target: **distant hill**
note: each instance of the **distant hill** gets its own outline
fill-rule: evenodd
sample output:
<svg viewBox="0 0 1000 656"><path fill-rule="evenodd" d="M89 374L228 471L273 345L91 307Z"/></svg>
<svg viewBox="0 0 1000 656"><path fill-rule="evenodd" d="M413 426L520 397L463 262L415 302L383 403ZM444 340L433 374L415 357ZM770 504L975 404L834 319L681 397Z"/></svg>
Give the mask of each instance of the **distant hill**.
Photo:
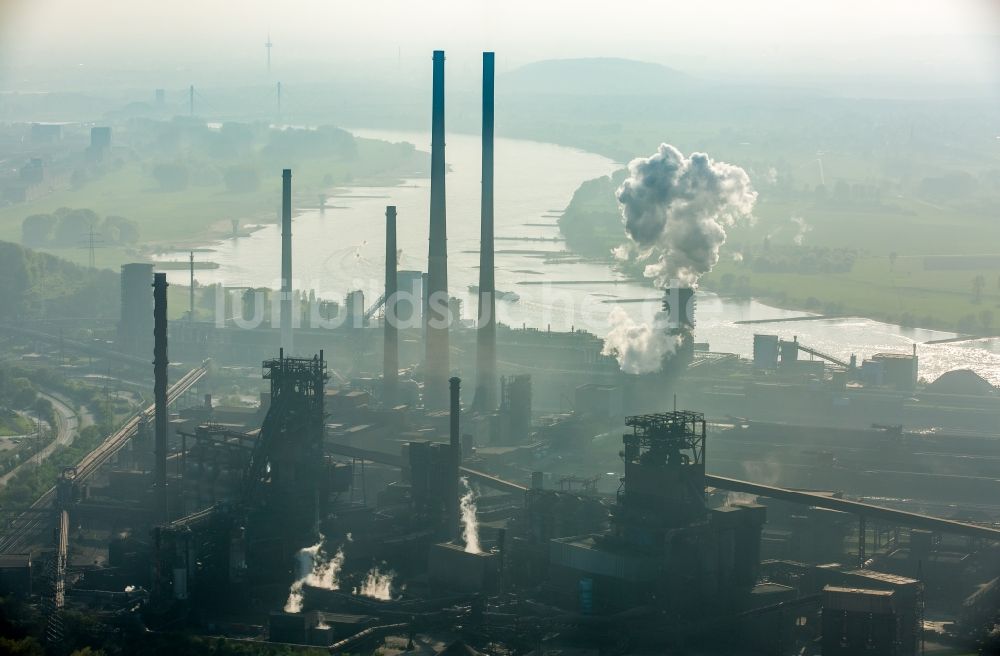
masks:
<svg viewBox="0 0 1000 656"><path fill-rule="evenodd" d="M658 64L618 58L581 58L545 60L525 65L501 76L503 89L510 91L537 94L607 95L650 95L690 89L698 83L696 79L677 70Z"/></svg>

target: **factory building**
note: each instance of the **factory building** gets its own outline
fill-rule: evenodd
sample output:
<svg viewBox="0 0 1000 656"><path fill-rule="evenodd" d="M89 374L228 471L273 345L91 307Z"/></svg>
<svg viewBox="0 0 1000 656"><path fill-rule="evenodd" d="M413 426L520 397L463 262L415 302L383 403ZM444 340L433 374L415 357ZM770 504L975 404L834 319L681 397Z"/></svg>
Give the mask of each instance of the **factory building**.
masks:
<svg viewBox="0 0 1000 656"><path fill-rule="evenodd" d="M705 418L701 413L678 411L627 418L626 422L634 431L623 436L625 473L611 515L611 531L602 534L554 539L550 552L550 572L565 585L585 591L590 611L615 612L629 607L653 603L686 612L701 612L708 608L732 608L751 591L757 579L761 528L765 520L764 508L750 503L709 510L705 500Z"/></svg>

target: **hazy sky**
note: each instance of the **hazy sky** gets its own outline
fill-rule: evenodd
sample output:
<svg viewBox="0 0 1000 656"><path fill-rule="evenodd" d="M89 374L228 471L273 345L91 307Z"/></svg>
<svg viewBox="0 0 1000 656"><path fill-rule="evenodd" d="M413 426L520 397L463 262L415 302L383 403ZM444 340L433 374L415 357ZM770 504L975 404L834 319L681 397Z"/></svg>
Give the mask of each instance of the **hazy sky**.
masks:
<svg viewBox="0 0 1000 656"><path fill-rule="evenodd" d="M162 70L241 67L258 71L264 62L264 40L271 33L275 67L311 62L343 70L369 62L381 67L428 59L431 49L444 48L453 62L487 49L497 50L501 69L549 57L618 56L659 62L696 73L722 77L853 74L890 74L901 71L986 84L997 82L1000 5L996 0L739 0L588 2L577 0L353 0L35 0L0 0L0 56L8 75L3 86L16 88L17 72L30 67L83 67Z"/></svg>

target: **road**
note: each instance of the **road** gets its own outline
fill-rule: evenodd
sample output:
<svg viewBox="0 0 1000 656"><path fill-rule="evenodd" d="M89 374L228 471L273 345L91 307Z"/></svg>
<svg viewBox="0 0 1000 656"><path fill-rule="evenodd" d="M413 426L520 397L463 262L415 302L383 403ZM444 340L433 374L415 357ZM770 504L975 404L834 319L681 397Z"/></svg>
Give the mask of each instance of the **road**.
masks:
<svg viewBox="0 0 1000 656"><path fill-rule="evenodd" d="M81 418L71 405L69 401L60 395L45 393L39 393L40 397L49 400L53 406L57 427L56 438L47 445L40 451L4 475L0 476L0 488L4 487L22 468L32 463L37 464L45 460L59 447L66 446L72 443L81 428ZM88 414L83 417L83 424L88 424L90 419Z"/></svg>
<svg viewBox="0 0 1000 656"><path fill-rule="evenodd" d="M0 553L23 553L32 546L40 544L50 532L54 519L51 510L54 506L56 494L56 482L26 509L13 519L0 535ZM137 413L119 429L110 435L99 445L80 460L76 466L75 484L84 482L136 434L141 420L152 421L155 407L151 405L143 411ZM188 372L166 391L168 404L172 403L206 375L210 361L206 360L201 366Z"/></svg>

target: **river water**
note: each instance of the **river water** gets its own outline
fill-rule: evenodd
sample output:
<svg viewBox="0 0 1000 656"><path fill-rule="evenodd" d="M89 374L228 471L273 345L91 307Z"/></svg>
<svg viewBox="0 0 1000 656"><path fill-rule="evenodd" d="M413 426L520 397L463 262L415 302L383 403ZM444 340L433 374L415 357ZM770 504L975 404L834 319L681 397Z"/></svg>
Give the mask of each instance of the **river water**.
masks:
<svg viewBox="0 0 1000 656"><path fill-rule="evenodd" d="M496 283L498 290L516 292L519 302L498 301L498 318L507 324L557 330L586 329L598 335L606 334L608 315L616 300L648 298L648 303L631 302L620 305L637 320L650 320L659 305L658 294L648 286L626 282L606 265L582 261L566 253L555 221L582 181L610 173L621 165L601 156L551 144L499 138L495 146ZM295 288L316 290L318 296L340 300L349 290L362 289L369 301L380 296L384 275L384 209L389 203L398 207L397 232L401 269L421 270L426 266L429 195L429 179L419 177L394 187L351 187L338 190L324 215L317 210L299 210L292 220ZM798 340L820 351L846 360L853 353L861 359L882 351L910 351L918 343L921 377L931 380L950 369L971 368L995 384L1000 384L1000 342L992 340L946 344L924 344L931 340L953 337L953 333L905 328L861 318L751 324L737 321L787 318L806 314L767 306L756 301L736 301L701 292L698 299L696 340L709 343L712 350L750 355L754 333L768 333ZM449 289L465 303L463 318L475 317L475 296L466 288L478 282L480 191L480 143L478 135L447 135L447 186ZM272 223L243 238L218 241L204 257L220 264L218 269L197 272L197 281L206 284L279 287L280 229ZM429 152L430 133L363 130L353 131L360 136L412 143ZM187 271L167 272L179 284L187 284ZM163 260L184 260L186 253L164 253ZM586 284L559 284L568 281L593 281Z"/></svg>

